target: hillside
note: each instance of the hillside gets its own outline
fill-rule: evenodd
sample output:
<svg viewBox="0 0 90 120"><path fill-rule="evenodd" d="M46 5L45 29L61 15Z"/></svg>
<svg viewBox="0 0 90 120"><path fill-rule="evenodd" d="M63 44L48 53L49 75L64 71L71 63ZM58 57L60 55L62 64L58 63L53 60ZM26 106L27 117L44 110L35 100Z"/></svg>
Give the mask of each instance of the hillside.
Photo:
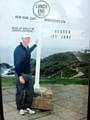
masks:
<svg viewBox="0 0 90 120"><path fill-rule="evenodd" d="M41 76L48 77L56 77L60 78L65 77L70 77L76 74L77 74L75 67L78 62L79 62L75 56L72 52L67 52L63 53L59 53L52 55L49 56L41 60L41 71L40 69ZM33 61L32 70L33 75L35 71L34 66L35 68L35 61Z"/></svg>
<svg viewBox="0 0 90 120"><path fill-rule="evenodd" d="M66 52L62 53L59 53L51 55L45 58L41 59L41 64L40 73L41 77L56 78L65 78L70 77L68 78L79 77L86 77L84 78L88 77L88 66L87 62L89 62L90 60L90 53L86 54L88 53L76 52ZM6 74L7 71L7 75L10 74L8 75L14 74L14 68L8 64L6 63L2 63L0 64L1 72L1 73ZM31 59L31 68L33 77L35 75L35 71L36 61L33 59Z"/></svg>

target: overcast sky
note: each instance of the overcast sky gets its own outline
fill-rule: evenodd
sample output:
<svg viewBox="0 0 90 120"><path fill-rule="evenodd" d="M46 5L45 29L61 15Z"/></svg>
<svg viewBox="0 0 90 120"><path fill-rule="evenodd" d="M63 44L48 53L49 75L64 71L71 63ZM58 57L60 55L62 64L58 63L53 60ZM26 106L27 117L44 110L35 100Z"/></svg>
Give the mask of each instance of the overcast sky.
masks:
<svg viewBox="0 0 90 120"><path fill-rule="evenodd" d="M31 39L32 39L31 44L32 45L35 41L37 39L42 39L42 55L40 56L44 57L54 53L67 51L71 51L87 49L89 48L89 30L90 26L89 21L89 10L90 12L89 4L89 0L74 0L76 1L70 0L46 0L50 7L50 12L48 16L45 18L51 19L64 20L67 22L64 24L60 24L52 22L53 23L47 22L45 22L44 19L35 18L37 19L33 21L32 20L16 19L15 16L17 15L24 16L35 17L35 16L32 9L35 2L39 1L37 0L0 0L0 52L1 62L8 62L9 64L13 64L13 52L14 48L18 45L21 40L21 37L26 33L20 32L12 32L12 27L18 26L19 27L35 28L35 32L30 33ZM57 39L51 37L55 30L56 29L61 30L66 29L70 29L71 31L71 39L60 39L60 37L58 37ZM34 57L36 56L36 52L34 50L34 54L33 52L32 57Z"/></svg>

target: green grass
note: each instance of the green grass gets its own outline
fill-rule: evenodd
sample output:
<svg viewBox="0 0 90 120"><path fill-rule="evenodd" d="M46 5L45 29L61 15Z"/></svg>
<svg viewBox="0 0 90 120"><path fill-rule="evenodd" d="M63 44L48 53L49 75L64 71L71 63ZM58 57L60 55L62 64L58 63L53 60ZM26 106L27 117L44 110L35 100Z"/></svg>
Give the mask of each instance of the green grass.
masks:
<svg viewBox="0 0 90 120"><path fill-rule="evenodd" d="M73 84L88 85L88 79L82 79L84 78L76 79L68 79L70 78L65 79L61 79L49 78L42 77L40 80L40 84L62 84L66 85ZM15 85L16 81L14 77L2 77L2 86L11 86ZM33 78L34 80L34 77Z"/></svg>
<svg viewBox="0 0 90 120"><path fill-rule="evenodd" d="M16 82L15 77L3 77L1 78L2 82L2 86L12 86L16 84Z"/></svg>
<svg viewBox="0 0 90 120"><path fill-rule="evenodd" d="M51 78L53 79L47 79L49 78L44 79L42 78L40 82L41 84L45 83L43 84L65 84L63 85L76 84L87 85L88 84L88 80L86 79L68 79L70 78L64 79L55 79Z"/></svg>

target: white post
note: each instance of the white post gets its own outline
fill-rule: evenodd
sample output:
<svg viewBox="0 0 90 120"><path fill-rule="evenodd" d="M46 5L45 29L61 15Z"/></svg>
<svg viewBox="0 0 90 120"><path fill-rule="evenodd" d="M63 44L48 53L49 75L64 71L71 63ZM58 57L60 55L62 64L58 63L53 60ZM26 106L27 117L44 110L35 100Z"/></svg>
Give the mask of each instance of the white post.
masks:
<svg viewBox="0 0 90 120"><path fill-rule="evenodd" d="M40 64L41 60L40 62L41 58L41 48L42 44L41 46L42 41L41 43L42 39L41 41L42 35L42 20L39 20L38 23L38 37L37 35L38 41L37 45L37 49L36 53L37 51L36 56L36 66L35 79L34 91L38 92L37 91L39 90L40 86Z"/></svg>
<svg viewBox="0 0 90 120"><path fill-rule="evenodd" d="M41 40L39 40L37 46L37 50L36 63L36 67L35 80L34 90L37 91L40 87L39 81L40 77L40 65L41 51Z"/></svg>

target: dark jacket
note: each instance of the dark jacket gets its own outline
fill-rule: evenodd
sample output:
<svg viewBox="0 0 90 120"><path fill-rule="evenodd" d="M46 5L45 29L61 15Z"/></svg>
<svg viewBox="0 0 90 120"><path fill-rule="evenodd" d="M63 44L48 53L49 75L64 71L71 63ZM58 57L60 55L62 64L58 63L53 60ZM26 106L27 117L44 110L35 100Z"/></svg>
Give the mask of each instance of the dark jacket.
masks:
<svg viewBox="0 0 90 120"><path fill-rule="evenodd" d="M31 53L37 45L35 43L31 48L27 47L29 48L25 48L21 43L20 45L18 45L14 51L14 61L15 71L18 76L20 76L22 74L29 74L31 71L31 65L30 67L31 63Z"/></svg>

